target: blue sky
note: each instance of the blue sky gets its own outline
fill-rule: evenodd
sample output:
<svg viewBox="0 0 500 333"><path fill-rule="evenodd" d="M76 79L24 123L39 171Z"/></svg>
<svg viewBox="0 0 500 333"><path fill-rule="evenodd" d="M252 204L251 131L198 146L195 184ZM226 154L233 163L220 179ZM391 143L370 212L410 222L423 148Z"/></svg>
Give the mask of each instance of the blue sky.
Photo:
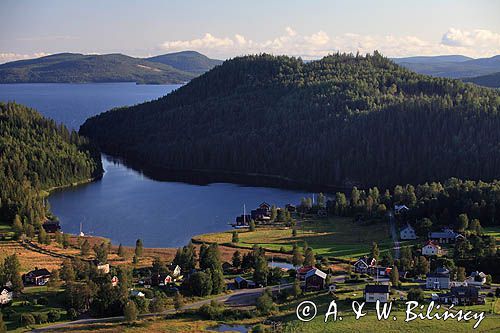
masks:
<svg viewBox="0 0 500 333"><path fill-rule="evenodd" d="M212 57L225 58L248 53L265 52L315 58L337 51L360 52L371 52L376 48L388 56L451 54L463 54L475 57L490 56L500 53L500 2L494 1L293 1L274 0L260 1L193 0L173 1L116 1L52 1L2 0L0 4L0 62L61 52L108 53L118 52L138 56L146 56L188 49L195 49Z"/></svg>

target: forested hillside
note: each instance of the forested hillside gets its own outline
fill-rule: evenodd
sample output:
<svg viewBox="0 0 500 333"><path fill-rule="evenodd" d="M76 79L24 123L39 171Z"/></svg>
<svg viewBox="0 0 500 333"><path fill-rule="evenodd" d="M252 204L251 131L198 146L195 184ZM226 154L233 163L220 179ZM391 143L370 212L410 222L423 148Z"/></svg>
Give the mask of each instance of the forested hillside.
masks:
<svg viewBox="0 0 500 333"><path fill-rule="evenodd" d="M41 190L46 190L53 187L65 185L98 177L102 175L102 166L99 154L85 138L81 137L74 131L70 132L62 125L56 125L54 121L43 118L40 114L33 110L15 103L0 104L0 223L11 223L17 213L26 223L38 225L49 211L41 196Z"/></svg>
<svg viewBox="0 0 500 333"><path fill-rule="evenodd" d="M99 82L130 82L156 84L164 84L183 83L188 81L196 75L182 71L165 64L127 56L122 54L92 55L87 55L72 53L62 53L34 59L15 61L0 65L0 83L76 83Z"/></svg>
<svg viewBox="0 0 500 333"><path fill-rule="evenodd" d="M180 52L172 53L146 58L147 61L156 62L171 66L177 69L198 75L203 73L222 63L222 60L211 59L206 56L195 51L182 51Z"/></svg>
<svg viewBox="0 0 500 333"><path fill-rule="evenodd" d="M495 73L486 75L463 79L466 82L470 82L483 86L495 88L500 88L500 72Z"/></svg>
<svg viewBox="0 0 500 333"><path fill-rule="evenodd" d="M187 170L197 169L277 175L314 184L329 185L371 185L388 186L400 183L420 183L453 177L488 180L500 177L500 92L455 80L420 75L399 66L376 52L368 56L334 55L306 63L293 57L264 55L240 57L228 61L161 99L128 108L116 109L91 118L80 129L81 133L94 139L106 152L123 157L140 165Z"/></svg>

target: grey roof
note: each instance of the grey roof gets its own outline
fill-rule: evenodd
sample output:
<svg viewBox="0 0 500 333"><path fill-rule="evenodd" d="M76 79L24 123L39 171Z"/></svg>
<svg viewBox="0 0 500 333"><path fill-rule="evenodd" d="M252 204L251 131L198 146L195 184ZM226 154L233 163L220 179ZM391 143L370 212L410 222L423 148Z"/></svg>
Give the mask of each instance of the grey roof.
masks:
<svg viewBox="0 0 500 333"><path fill-rule="evenodd" d="M437 232L431 232L430 234L430 238L444 238L453 239L458 236L458 234L452 230L446 229L448 230L445 230Z"/></svg>
<svg viewBox="0 0 500 333"><path fill-rule="evenodd" d="M365 288L365 293L389 293L389 286L387 285L366 285Z"/></svg>
<svg viewBox="0 0 500 333"><path fill-rule="evenodd" d="M309 271L308 271L305 276L305 279L307 279L312 276L315 275L316 275L322 278L322 279L326 279L327 275L327 274L322 271L318 269L313 269Z"/></svg>

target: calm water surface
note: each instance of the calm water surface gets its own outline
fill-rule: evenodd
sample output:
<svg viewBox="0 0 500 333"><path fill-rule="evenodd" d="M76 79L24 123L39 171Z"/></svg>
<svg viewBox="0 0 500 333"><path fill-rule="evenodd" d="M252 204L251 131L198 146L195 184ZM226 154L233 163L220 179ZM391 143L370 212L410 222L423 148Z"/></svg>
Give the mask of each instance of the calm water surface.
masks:
<svg viewBox="0 0 500 333"><path fill-rule="evenodd" d="M84 233L109 237L115 244L134 245L137 238L142 238L146 247L167 247L184 245L196 234L226 230L237 215L242 213L243 205L249 210L264 201L281 206L287 203L298 203L302 197L310 195L302 192L272 188L239 186L235 184L217 183L202 186L176 182L155 181L128 167L103 156L103 164L106 171L102 180L90 184L58 191L50 195L49 200L53 211L60 219L63 231L77 234L82 223ZM89 117L114 107L134 104L159 97L180 86L178 85L137 85L130 83L112 83L108 84L28 84L0 85L0 101L14 100L35 108L43 114L76 129Z"/></svg>

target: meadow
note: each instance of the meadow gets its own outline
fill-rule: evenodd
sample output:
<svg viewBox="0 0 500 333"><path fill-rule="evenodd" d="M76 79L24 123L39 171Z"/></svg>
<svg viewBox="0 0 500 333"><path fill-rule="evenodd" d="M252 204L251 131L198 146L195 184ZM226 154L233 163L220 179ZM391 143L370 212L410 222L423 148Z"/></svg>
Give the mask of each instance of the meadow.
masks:
<svg viewBox="0 0 500 333"><path fill-rule="evenodd" d="M295 243L302 247L304 241L313 248L316 255L341 258L356 258L369 253L373 242L377 242L382 251L392 247L388 224L384 221L355 222L352 218L334 217L321 219L317 218L299 221L297 228L297 235L293 237L291 228L266 226L259 227L254 231L238 230L239 242L232 245L232 231L200 235L193 238L196 242L218 243L227 246L234 246L248 248L258 245L266 249L276 251L284 250L289 252Z"/></svg>

